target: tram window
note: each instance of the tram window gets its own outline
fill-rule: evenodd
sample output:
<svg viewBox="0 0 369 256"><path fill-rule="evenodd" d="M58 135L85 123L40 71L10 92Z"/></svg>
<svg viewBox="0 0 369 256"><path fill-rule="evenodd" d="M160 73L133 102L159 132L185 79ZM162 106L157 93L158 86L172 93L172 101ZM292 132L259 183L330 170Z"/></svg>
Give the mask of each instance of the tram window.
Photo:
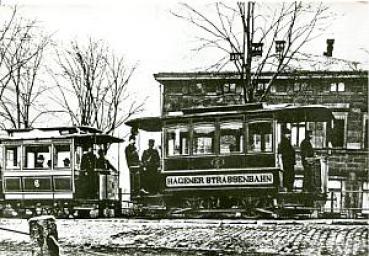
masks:
<svg viewBox="0 0 369 256"><path fill-rule="evenodd" d="M21 151L20 146L9 146L11 147L6 147L6 168L11 169L16 168L20 168Z"/></svg>
<svg viewBox="0 0 369 256"><path fill-rule="evenodd" d="M178 127L174 128L168 128L166 131L166 140L167 150L166 152L168 156L179 155L188 155L189 153L189 129L186 127Z"/></svg>
<svg viewBox="0 0 369 256"><path fill-rule="evenodd" d="M70 145L68 144L55 144L54 147L54 167L59 168L66 167L70 167Z"/></svg>
<svg viewBox="0 0 369 256"><path fill-rule="evenodd" d="M314 148L321 148L325 147L325 130L326 130L325 126L323 122L309 122L308 125L308 130L312 131L312 137L311 142Z"/></svg>
<svg viewBox="0 0 369 256"><path fill-rule="evenodd" d="M198 155L206 154L210 154L214 153L214 144L215 128L213 124L197 124L194 126L193 133L193 154Z"/></svg>
<svg viewBox="0 0 369 256"><path fill-rule="evenodd" d="M292 123L291 126L291 144L296 147L299 147L302 141L304 140L305 136L305 130L306 128L305 123Z"/></svg>
<svg viewBox="0 0 369 256"><path fill-rule="evenodd" d="M248 151L251 152L271 152L272 150L272 123L268 122L254 122L256 123L252 123L248 124Z"/></svg>
<svg viewBox="0 0 369 256"><path fill-rule="evenodd" d="M75 148L74 159L75 157L75 164L74 162L75 166L73 166L77 169L79 169L81 163L81 159L83 154L81 153L83 153L82 146L78 145L76 145Z"/></svg>
<svg viewBox="0 0 369 256"><path fill-rule="evenodd" d="M25 146L25 152L24 167L28 169L32 169L36 168L40 169L51 168L51 145L29 145Z"/></svg>
<svg viewBox="0 0 369 256"><path fill-rule="evenodd" d="M243 150L243 126L241 122L230 122L226 123L221 123L220 126L220 154L228 154L234 152L242 152Z"/></svg>

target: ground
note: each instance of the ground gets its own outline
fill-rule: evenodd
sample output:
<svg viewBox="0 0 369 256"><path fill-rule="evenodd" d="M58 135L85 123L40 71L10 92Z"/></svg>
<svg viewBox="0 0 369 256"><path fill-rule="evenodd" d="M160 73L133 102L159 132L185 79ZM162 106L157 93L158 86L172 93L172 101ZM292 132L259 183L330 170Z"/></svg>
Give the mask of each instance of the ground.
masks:
<svg viewBox="0 0 369 256"><path fill-rule="evenodd" d="M357 255L369 255L368 228L369 221L355 221L310 220L306 221L288 220L257 220L170 220L100 219L98 220L57 220L60 242L64 255L201 255L232 255L236 254L251 255ZM30 248L30 240L28 236L0 230L0 255L31 255ZM8 228L28 232L28 225L26 220L12 219L0 219L0 228Z"/></svg>

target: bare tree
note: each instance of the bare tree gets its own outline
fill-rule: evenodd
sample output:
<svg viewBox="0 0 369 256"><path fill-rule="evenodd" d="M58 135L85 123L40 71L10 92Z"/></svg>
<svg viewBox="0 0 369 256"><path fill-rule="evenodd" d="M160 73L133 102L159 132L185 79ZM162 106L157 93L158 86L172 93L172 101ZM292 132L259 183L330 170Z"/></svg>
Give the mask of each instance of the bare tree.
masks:
<svg viewBox="0 0 369 256"><path fill-rule="evenodd" d="M47 87L42 85L39 78L39 74L42 67L42 61L45 49L50 42L50 37L46 35L38 28L36 20L28 20L18 15L16 7L13 7L10 17L1 28L0 41L0 83L1 87L0 92L0 115L5 122L2 122L2 128L29 128L42 115L49 112L43 109L43 103L38 102L39 97L43 92L47 90Z"/></svg>
<svg viewBox="0 0 369 256"><path fill-rule="evenodd" d="M72 42L69 50L57 51L57 61L61 72L58 74L54 74L55 81L61 97L57 102L63 111L69 115L71 122L75 125L96 127L106 133L111 134L120 126L132 115L142 110L143 102L137 102L130 97L127 86L137 66L129 67L125 64L125 59L116 55L107 47L103 41L90 39L86 47L77 42Z"/></svg>
<svg viewBox="0 0 369 256"><path fill-rule="evenodd" d="M199 46L194 50L199 51L216 48L220 58L207 69L220 71L231 63L235 67L241 78L243 89L244 102L263 101L268 94L273 83L278 76L289 68L290 61L297 61L300 56L304 56L302 50L310 42L321 35L328 26L328 20L331 16L329 9L321 4L304 4L300 2L290 2L268 7L264 2L261 6L253 2L247 2L247 9L244 3L239 3L235 6L231 6L218 2L213 4L214 12L210 11L211 7L207 6L206 13L185 3L181 3L181 10L171 12L176 16L186 21L198 29L203 34L198 38ZM272 71L273 74L261 94L257 94L257 80L264 71Z"/></svg>

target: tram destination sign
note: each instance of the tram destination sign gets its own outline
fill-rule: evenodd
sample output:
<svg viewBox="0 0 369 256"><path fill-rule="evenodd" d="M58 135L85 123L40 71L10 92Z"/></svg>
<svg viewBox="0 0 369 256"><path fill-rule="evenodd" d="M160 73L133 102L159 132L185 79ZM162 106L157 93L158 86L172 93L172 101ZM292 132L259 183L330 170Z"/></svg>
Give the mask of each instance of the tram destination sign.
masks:
<svg viewBox="0 0 369 256"><path fill-rule="evenodd" d="M248 173L246 174L238 174L216 175L206 175L184 176L166 176L166 187L189 187L212 186L228 186L267 185L273 185L273 173Z"/></svg>

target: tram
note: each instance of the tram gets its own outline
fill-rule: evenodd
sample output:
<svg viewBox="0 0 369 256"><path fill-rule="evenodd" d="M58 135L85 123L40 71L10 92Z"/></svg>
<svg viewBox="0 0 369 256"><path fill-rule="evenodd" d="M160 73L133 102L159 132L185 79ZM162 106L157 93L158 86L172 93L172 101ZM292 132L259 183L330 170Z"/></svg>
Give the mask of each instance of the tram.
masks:
<svg viewBox="0 0 369 256"><path fill-rule="evenodd" d="M89 147L95 151L101 150L106 153L113 143L119 143L123 141L119 138L104 134L100 130L88 127L52 127L54 128L14 129L7 130L7 135L1 138L1 177L2 197L0 203L3 208L2 214L7 216L29 217L42 214L52 214L58 217L72 218L77 217L95 217L107 215L111 217L120 209L119 182L119 172L104 165L96 165L97 161L90 159L92 165L89 169L83 167L85 152Z"/></svg>
<svg viewBox="0 0 369 256"><path fill-rule="evenodd" d="M144 172L143 168L131 169L131 180L134 184L132 191L132 200L138 212L147 216L159 215L169 217L177 216L206 217L230 216L247 218L266 217L302 216L307 217L318 216L326 200L328 173L324 152L320 151L311 161L312 167L313 191L303 191L302 184L304 179L300 155L297 149L294 190L288 193L282 183L283 172L278 161L278 145L280 141L282 129L288 128L295 132L301 132L297 144L303 139L302 130L295 127L325 127L324 132L315 132L312 139L328 145L327 134L333 118L331 111L326 107L318 105L301 106L269 105L256 103L234 106L206 107L186 109L167 116L132 119L126 123L134 129L160 133L162 138L160 180L160 192L154 195L141 193L135 186L139 186L140 172Z"/></svg>

